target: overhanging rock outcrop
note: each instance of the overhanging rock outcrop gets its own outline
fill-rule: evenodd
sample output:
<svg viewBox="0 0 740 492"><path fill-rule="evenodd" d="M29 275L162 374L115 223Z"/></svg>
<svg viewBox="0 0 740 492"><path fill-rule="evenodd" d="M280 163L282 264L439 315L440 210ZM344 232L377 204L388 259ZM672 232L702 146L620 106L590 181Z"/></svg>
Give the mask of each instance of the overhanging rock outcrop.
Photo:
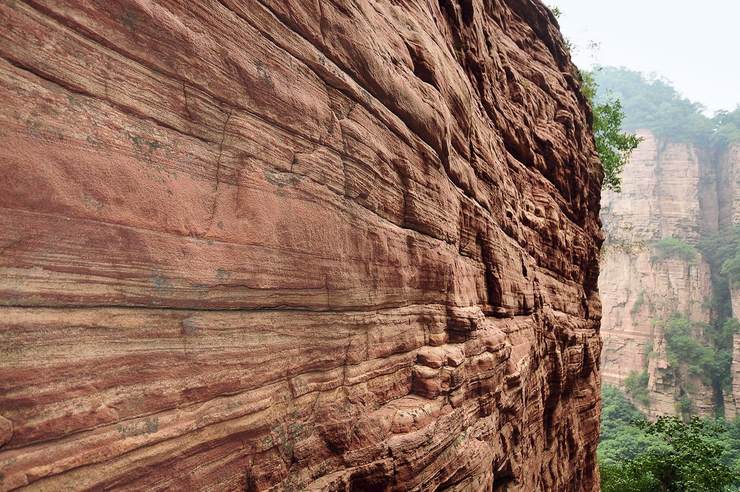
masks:
<svg viewBox="0 0 740 492"><path fill-rule="evenodd" d="M595 490L599 408L600 306L597 293L601 172L579 83L552 14L539 2L530 0L351 1L257 0L9 1L0 2L0 375L0 489L76 490L120 487L149 490Z"/></svg>

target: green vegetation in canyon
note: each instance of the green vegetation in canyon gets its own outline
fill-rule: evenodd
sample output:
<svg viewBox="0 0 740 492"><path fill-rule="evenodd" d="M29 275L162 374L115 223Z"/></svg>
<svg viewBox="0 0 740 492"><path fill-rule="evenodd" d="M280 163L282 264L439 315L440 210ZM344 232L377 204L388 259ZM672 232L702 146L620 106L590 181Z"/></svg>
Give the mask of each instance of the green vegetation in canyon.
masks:
<svg viewBox="0 0 740 492"><path fill-rule="evenodd" d="M643 416L618 389L612 386L604 386L602 393L601 441L598 450L602 488L603 492L704 491L736 491L740 485L740 420L730 421L694 418L685 422L675 417L662 417L653 423L646 422Z"/></svg>
<svg viewBox="0 0 740 492"><path fill-rule="evenodd" d="M719 272L721 279L727 282L731 285L738 285L740 282L740 226L735 226L724 229L700 241L699 246L704 256L713 268L713 270Z"/></svg>
<svg viewBox="0 0 740 492"><path fill-rule="evenodd" d="M645 303L645 292L644 290L640 291L640 292L631 309L631 313L634 317L637 314Z"/></svg>
<svg viewBox="0 0 740 492"><path fill-rule="evenodd" d="M714 385L717 390L727 391L731 391L732 379L731 371L733 352L733 334L740 332L740 324L736 318L725 318L709 324L705 332L705 336L708 340L714 350L714 355L710 373Z"/></svg>
<svg viewBox="0 0 740 492"><path fill-rule="evenodd" d="M613 67L601 67L595 71L595 78L601 89L598 100L603 100L609 97L618 97L622 102L625 114L623 125L628 130L648 129L660 136L669 136L675 140L691 141L698 137L702 137L711 132L711 123L702 113L702 106L682 97L665 79L655 78L649 79L639 72Z"/></svg>
<svg viewBox="0 0 740 492"><path fill-rule="evenodd" d="M726 145L730 143L740 142L740 107L738 107L733 111L720 111L716 113L713 120L715 124L715 131L713 137L714 141L720 144Z"/></svg>
<svg viewBox="0 0 740 492"><path fill-rule="evenodd" d="M678 368L680 364L685 364L691 376L700 377L708 385L711 381L716 355L714 348L703 343L700 336L696 336L709 326L693 322L687 318L675 313L672 317L664 322L664 335L666 340L667 358L671 367Z"/></svg>
<svg viewBox="0 0 740 492"><path fill-rule="evenodd" d="M648 242L653 262L675 259L692 264L688 268L697 268L696 262L703 258L711 265L713 296L707 296L704 307L712 315L709 323L696 322L683 312L653 320L664 339L660 351L665 353L669 368L665 381L675 383L675 405L677 417L659 417L655 423L648 422L635 405L646 409L650 404L648 363L652 355L646 355L644 368L632 371L624 381L624 391L608 385L602 388L601 440L598 451L602 489L606 492L681 491L740 491L740 418L728 423L722 418L697 418L695 400L701 382L712 387L716 416L724 416L724 395L731 390L731 374L733 334L740 332L740 323L732 316L730 287L740 287L740 227L735 226L703 239L697 244L675 236ZM695 144L691 159L701 158L704 166L702 178L709 183L719 183L716 193L720 194L723 176L718 162L729 144L740 143L740 106L733 111L720 111L710 118L701 105L681 96L667 80L622 68L598 67L584 77L587 87L596 88L588 95L594 108L617 101L621 133L648 129L662 142ZM632 316L645 313L645 292L641 291L631 308ZM621 166L612 166L609 170L617 174L607 178L613 186L604 186L619 191ZM660 299L653 299L661 310Z"/></svg>
<svg viewBox="0 0 740 492"><path fill-rule="evenodd" d="M698 252L695 247L675 237L666 237L654 243L653 248L652 261L658 261L670 258L676 258L688 261L694 260Z"/></svg>
<svg viewBox="0 0 740 492"><path fill-rule="evenodd" d="M690 378L697 378L714 389L716 411L717 415L722 415L723 392L731 390L731 374L733 335L740 327L740 323L733 318L716 319L710 323L696 322L679 313L674 313L666 320L656 320L655 324L662 327L666 343L667 362L673 371L676 384L680 391L676 401L677 414L687 417L693 414L693 407L690 396L696 392ZM625 383L627 394L635 401L646 406L647 395L642 396L638 379L628 377Z"/></svg>
<svg viewBox="0 0 740 492"><path fill-rule="evenodd" d="M740 227L734 225L701 240L696 247L676 237L666 237L651 244L653 262L671 259L693 262L701 255L711 266L713 296L705 307L712 313L712 320L708 323L693 322L686 314L674 313L666 319L658 319L653 321L662 328L666 342L667 361L673 372L676 384L680 390L676 399L676 410L680 415L689 416L694 412L692 397L697 391L690 382L699 380L713 388L716 414L723 415L724 394L730 391L732 382L731 370L733 353L733 335L740 331L740 323L732 316L730 286L737 286L740 281ZM649 404L646 375L636 372L625 379L625 390L635 403L645 406ZM633 315L639 310L644 299L637 299L632 309Z"/></svg>
<svg viewBox="0 0 740 492"><path fill-rule="evenodd" d="M649 376L647 370L630 372L624 382L626 393L636 401L645 406L649 406L650 402L648 388Z"/></svg>
<svg viewBox="0 0 740 492"><path fill-rule="evenodd" d="M699 248L703 256L710 265L712 273L713 294L711 308L713 315L713 320L705 331L705 338L715 350L715 359L712 368L712 375L715 391L718 396L724 391L731 391L732 378L731 371L733 353L733 334L740 332L740 323L733 317L731 295L730 289L739 285L740 281L740 226L731 226L723 229L705 238L699 242Z"/></svg>
<svg viewBox="0 0 740 492"><path fill-rule="evenodd" d="M636 423L644 420L644 416L616 386L604 385L602 391L601 441L598 450L599 461L603 469L604 465L616 465L636 458L639 454L652 447L662 447L660 441L646 434L637 427Z"/></svg>
<svg viewBox="0 0 740 492"><path fill-rule="evenodd" d="M740 323L731 316L729 286L740 284L740 228L736 227L708 238L696 246L674 236L645 244L652 250L651 260L655 262L671 259L694 262L703 256L711 265L714 295L706 303L712 319L711 323L697 323L680 312L654 322L664 333L666 356L677 386L676 403L677 417L662 417L650 424L632 402L647 408L650 404L648 363L652 355L652 346L646 348L644 369L630 372L624 382L625 393L609 385L602 387L601 441L598 450L602 489L606 492L687 491L740 491L740 418L728 423L724 420L693 417L695 410L692 398L699 380L713 388L717 416L724 415L723 392L730 391L733 336L740 328ZM593 109L593 128L596 146L605 173L604 188L621 192L621 173L631 153L642 140L633 132L643 129L652 131L661 142L697 143L697 152L718 155L727 145L740 142L740 109L717 112L714 117L706 116L704 107L681 96L667 80L622 68L596 67L592 72L582 72L583 92ZM642 290L630 309L635 317L646 303L653 309ZM557 18L561 12L555 7L553 12ZM631 242L622 249L633 250Z"/></svg>

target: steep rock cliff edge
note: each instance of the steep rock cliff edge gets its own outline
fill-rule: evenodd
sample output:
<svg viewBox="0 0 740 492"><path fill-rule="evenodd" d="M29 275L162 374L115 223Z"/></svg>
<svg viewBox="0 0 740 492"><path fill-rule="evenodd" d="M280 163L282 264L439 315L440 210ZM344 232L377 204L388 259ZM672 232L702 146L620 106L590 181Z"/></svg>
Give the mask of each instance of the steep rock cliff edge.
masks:
<svg viewBox="0 0 740 492"><path fill-rule="evenodd" d="M460 0L379 2L278 0L12 1L0 2L0 404L0 489L70 490L121 487L150 490L595 490L599 410L600 304L597 293L601 172L578 79L552 14L534 0Z"/></svg>

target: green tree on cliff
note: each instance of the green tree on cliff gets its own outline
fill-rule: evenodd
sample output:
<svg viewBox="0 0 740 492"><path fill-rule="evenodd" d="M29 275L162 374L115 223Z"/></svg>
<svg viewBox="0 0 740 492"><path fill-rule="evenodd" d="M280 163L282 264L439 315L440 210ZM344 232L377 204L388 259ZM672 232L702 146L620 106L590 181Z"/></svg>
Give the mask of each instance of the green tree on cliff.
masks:
<svg viewBox="0 0 740 492"><path fill-rule="evenodd" d="M715 129L712 138L715 143L721 145L725 145L740 142L740 105L732 112L726 111L720 111L715 114L713 121Z"/></svg>
<svg viewBox="0 0 740 492"><path fill-rule="evenodd" d="M583 81L582 90L591 105L593 113L593 129L596 146L604 171L604 188L616 191L621 191L621 173L631 154L641 141L640 137L622 130L623 121L625 116L619 98L607 99L602 102L596 102L597 85L592 72L581 71Z"/></svg>

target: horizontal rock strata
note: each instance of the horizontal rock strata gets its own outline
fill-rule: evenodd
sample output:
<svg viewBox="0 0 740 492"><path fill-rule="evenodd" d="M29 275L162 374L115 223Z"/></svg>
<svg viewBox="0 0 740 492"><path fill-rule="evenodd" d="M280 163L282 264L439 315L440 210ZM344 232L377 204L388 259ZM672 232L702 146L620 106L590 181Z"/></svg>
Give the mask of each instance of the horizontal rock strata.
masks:
<svg viewBox="0 0 740 492"><path fill-rule="evenodd" d="M603 382L623 386L628 375L647 371L649 405L636 401L650 417L678 413L677 402L682 397L690 398L694 413L713 416L724 399L724 414L730 418L736 414L740 395L740 365L733 368L735 389L718 390L699 377L688 375L680 368L670 366L661 322L677 313L698 323L710 323L721 313L712 312L713 298L724 295L713 281L710 265L696 247L701 239L738 224L740 192L735 169L740 161L738 147L711 149L688 143L673 142L668 138L658 138L652 132L645 130L638 133L644 139L625 168L622 193L604 192L602 215L607 236L602 253L601 274L599 284L603 305L602 333L604 341L602 356ZM694 251L690 258L677 254L661 255L657 242L666 238L675 238ZM737 317L740 296L733 295L734 316ZM693 334L699 341L705 337L699 328ZM740 359L740 350L736 341L734 359ZM690 394L683 394L681 386L692 389Z"/></svg>
<svg viewBox="0 0 740 492"><path fill-rule="evenodd" d="M552 15L533 0L376 2L279 0L147 1L12 0L0 3L0 386L0 489L50 490L123 488L145 490L594 490L599 408L598 214L601 173L577 76Z"/></svg>

